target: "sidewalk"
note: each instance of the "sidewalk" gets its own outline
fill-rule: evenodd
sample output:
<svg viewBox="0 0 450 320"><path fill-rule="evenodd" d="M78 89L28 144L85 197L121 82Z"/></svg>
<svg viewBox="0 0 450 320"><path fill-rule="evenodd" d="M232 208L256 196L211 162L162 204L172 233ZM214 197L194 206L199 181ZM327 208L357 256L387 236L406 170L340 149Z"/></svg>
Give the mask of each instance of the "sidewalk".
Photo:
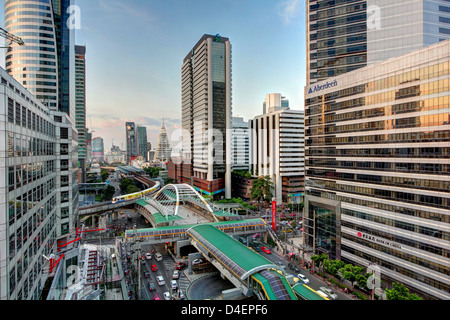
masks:
<svg viewBox="0 0 450 320"><path fill-rule="evenodd" d="M298 266L301 270L308 273L312 277L314 276L318 281L322 282L324 286L328 287L335 290L338 295L341 294L346 297L353 300L359 300L357 297L350 293L347 293L336 285L327 281L323 278L312 271L305 266L301 267L301 253L299 253L299 261L295 259L289 260L286 254L283 255L280 249L277 246L272 249L272 253L276 255L281 259L286 262L291 263ZM297 254L299 250L296 248L301 247L300 246L302 238L293 238L288 240L293 240L294 246L283 241L281 241L287 248L287 253L292 252ZM308 263L312 262L311 258L312 254L306 252L304 255L305 262Z"/></svg>

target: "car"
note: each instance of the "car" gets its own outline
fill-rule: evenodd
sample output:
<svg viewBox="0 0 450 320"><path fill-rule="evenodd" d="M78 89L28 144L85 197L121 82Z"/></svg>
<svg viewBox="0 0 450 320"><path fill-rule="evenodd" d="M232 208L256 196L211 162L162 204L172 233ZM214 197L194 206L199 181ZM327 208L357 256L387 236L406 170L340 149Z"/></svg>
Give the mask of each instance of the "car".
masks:
<svg viewBox="0 0 450 320"><path fill-rule="evenodd" d="M171 286L173 290L177 289L178 286L177 281L173 280L171 282Z"/></svg>
<svg viewBox="0 0 450 320"><path fill-rule="evenodd" d="M181 262L181 261L177 263L175 267L176 270L181 270L187 266L187 264L183 262Z"/></svg>
<svg viewBox="0 0 450 320"><path fill-rule="evenodd" d="M156 254L155 252L155 256L157 261L161 261L163 258L161 254L157 252Z"/></svg>
<svg viewBox="0 0 450 320"><path fill-rule="evenodd" d="M325 293L329 298L333 300L337 300L338 296L330 289L325 287L320 287L319 289L320 291Z"/></svg>
<svg viewBox="0 0 450 320"><path fill-rule="evenodd" d="M165 283L165 281L163 277L161 276L157 276L156 279L157 281L159 286L163 286Z"/></svg>
<svg viewBox="0 0 450 320"><path fill-rule="evenodd" d="M286 267L282 262L278 261L276 262L274 262L282 268L285 269Z"/></svg>
<svg viewBox="0 0 450 320"><path fill-rule="evenodd" d="M295 272L298 272L296 273L300 272L300 268L297 266L291 263L288 263L288 268L289 268Z"/></svg>
<svg viewBox="0 0 450 320"><path fill-rule="evenodd" d="M149 272L145 272L144 275L145 278L150 278L150 274L152 273Z"/></svg>
<svg viewBox="0 0 450 320"><path fill-rule="evenodd" d="M154 282L150 282L149 285L149 290L151 291L156 290L156 286Z"/></svg>
<svg viewBox="0 0 450 320"><path fill-rule="evenodd" d="M158 268L156 264L154 264L151 266L151 270L154 272L158 271Z"/></svg>
<svg viewBox="0 0 450 320"><path fill-rule="evenodd" d="M172 277L174 279L179 279L179 277L180 275L178 270L175 270Z"/></svg>
<svg viewBox="0 0 450 320"><path fill-rule="evenodd" d="M179 299L181 300L185 299L185 297L184 293L180 290L179 291Z"/></svg>
<svg viewBox="0 0 450 320"><path fill-rule="evenodd" d="M204 261L201 259L196 259L192 261L192 265L195 265L200 264Z"/></svg>
<svg viewBox="0 0 450 320"><path fill-rule="evenodd" d="M308 278L302 274L298 274L297 276L303 283L308 284L310 282Z"/></svg>
<svg viewBox="0 0 450 320"><path fill-rule="evenodd" d="M258 252L261 252L261 250L258 246L254 246L253 248L256 252L260 253Z"/></svg>
<svg viewBox="0 0 450 320"><path fill-rule="evenodd" d="M152 258L152 257L150 253L145 253L145 256L147 260L153 259Z"/></svg>
<svg viewBox="0 0 450 320"><path fill-rule="evenodd" d="M168 292L164 292L163 295L165 300L170 300L171 298L170 293Z"/></svg>
<svg viewBox="0 0 450 320"><path fill-rule="evenodd" d="M261 246L261 250L267 254L271 254L271 252L269 248L263 246L262 248Z"/></svg>
<svg viewBox="0 0 450 320"><path fill-rule="evenodd" d="M153 300L161 300L158 294L156 293L154 297L153 296Z"/></svg>

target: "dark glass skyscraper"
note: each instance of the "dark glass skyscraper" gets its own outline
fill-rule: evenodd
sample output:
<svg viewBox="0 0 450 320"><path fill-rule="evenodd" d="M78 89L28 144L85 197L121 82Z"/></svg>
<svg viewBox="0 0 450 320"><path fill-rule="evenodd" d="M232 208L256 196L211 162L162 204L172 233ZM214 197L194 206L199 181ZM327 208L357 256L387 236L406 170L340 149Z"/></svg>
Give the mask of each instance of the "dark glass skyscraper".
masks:
<svg viewBox="0 0 450 320"><path fill-rule="evenodd" d="M7 51L6 60L6 71L15 78L26 88L51 109L66 112L73 120L75 117L75 78L74 29L69 29L67 22L71 16L68 10L73 0L27 0L19 1L5 0L5 29L23 39L25 46L12 45Z"/></svg>

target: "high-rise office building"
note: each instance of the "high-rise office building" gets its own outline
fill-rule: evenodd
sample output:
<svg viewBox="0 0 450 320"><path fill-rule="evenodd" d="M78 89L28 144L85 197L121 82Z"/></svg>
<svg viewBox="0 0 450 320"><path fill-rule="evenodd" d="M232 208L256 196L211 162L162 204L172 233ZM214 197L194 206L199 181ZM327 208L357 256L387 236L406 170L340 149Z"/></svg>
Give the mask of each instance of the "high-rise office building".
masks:
<svg viewBox="0 0 450 320"><path fill-rule="evenodd" d="M137 128L137 133L138 155L143 157L144 160L148 161L147 156L148 156L147 151L147 127L138 125Z"/></svg>
<svg viewBox="0 0 450 320"><path fill-rule="evenodd" d="M5 29L9 32L22 38L26 45L22 46L14 44L7 50L6 59L6 71L19 81L22 85L52 110L58 110L67 113L70 117L75 118L75 71L74 67L75 63L74 29L69 28L67 22L70 17L68 10L73 0L27 0L15 1L5 0Z"/></svg>
<svg viewBox="0 0 450 320"><path fill-rule="evenodd" d="M333 86L325 86L328 80L306 87L305 121L306 157L306 196L304 216L304 232L306 243L312 247L316 253L325 253L330 257L366 267L375 264L380 267L384 288L397 281L405 284L411 291L429 299L450 299L450 112L450 39L419 50L344 74L332 79Z"/></svg>
<svg viewBox="0 0 450 320"><path fill-rule="evenodd" d="M92 158L96 160L96 161L100 163L104 162L105 159L104 154L104 142L103 138L99 137L97 137L93 139L92 144Z"/></svg>
<svg viewBox="0 0 450 320"><path fill-rule="evenodd" d="M289 100L285 97L278 93L267 94L265 100L263 103L263 114L268 113L269 113L280 110L289 110Z"/></svg>
<svg viewBox="0 0 450 320"><path fill-rule="evenodd" d="M273 195L277 200L278 203L300 203L303 198L304 188L304 112L297 110L289 110L289 108L281 108L280 110L274 111L260 115L249 121L250 144L250 171L254 177L265 176L269 176L272 180L274 187Z"/></svg>
<svg viewBox="0 0 450 320"><path fill-rule="evenodd" d="M1 150L2 162L0 170L6 174L0 183L0 240L1 247L0 262L0 300L38 300L46 281L48 264L44 257L56 252L56 240L66 237L70 231L77 226L78 216L77 165L77 154L71 149L76 148L76 138L72 134L73 124L66 113L51 110L2 69L0 69L1 82L0 89L0 118L4 126L0 131L1 139L5 142Z"/></svg>
<svg viewBox="0 0 450 320"><path fill-rule="evenodd" d="M306 4L307 28L307 85L320 81L378 62L410 52L450 37L450 6L447 0L345 0L339 1L317 0L308 0Z"/></svg>
<svg viewBox="0 0 450 320"><path fill-rule="evenodd" d="M204 35L190 51L183 61L182 70L182 113L183 147L182 156L183 160L182 181L190 182L197 190L211 196L220 196L231 197L231 147L230 138L226 135L231 133L231 45L229 39L218 35Z"/></svg>
<svg viewBox="0 0 450 320"><path fill-rule="evenodd" d="M85 60L86 52L86 46L77 46L75 48L75 84L76 88L75 95L75 101L76 105L75 114L75 122L78 133L78 153L79 167L81 171L81 179L82 183L86 183L86 161L87 157L86 134L86 58Z"/></svg>
<svg viewBox="0 0 450 320"><path fill-rule="evenodd" d="M137 157L137 137L136 126L134 122L127 122L126 125L126 153L127 151L126 162L128 164L130 164L132 159L133 158Z"/></svg>
<svg viewBox="0 0 450 320"><path fill-rule="evenodd" d="M244 121L244 118L240 117L232 117L232 155L232 170L243 170L248 171L250 166L249 145L249 125L247 121Z"/></svg>

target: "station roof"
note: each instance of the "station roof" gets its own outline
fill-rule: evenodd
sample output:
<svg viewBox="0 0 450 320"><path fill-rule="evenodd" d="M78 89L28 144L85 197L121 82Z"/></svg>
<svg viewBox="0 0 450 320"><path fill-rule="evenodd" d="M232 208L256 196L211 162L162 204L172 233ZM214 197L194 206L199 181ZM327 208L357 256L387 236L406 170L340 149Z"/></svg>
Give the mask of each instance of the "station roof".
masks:
<svg viewBox="0 0 450 320"><path fill-rule="evenodd" d="M205 224L192 227L187 231L190 236L200 244L206 251L208 253L212 255L231 271L237 277L242 280L259 271L271 268L279 269L279 267L270 261L229 236L212 225Z"/></svg>

